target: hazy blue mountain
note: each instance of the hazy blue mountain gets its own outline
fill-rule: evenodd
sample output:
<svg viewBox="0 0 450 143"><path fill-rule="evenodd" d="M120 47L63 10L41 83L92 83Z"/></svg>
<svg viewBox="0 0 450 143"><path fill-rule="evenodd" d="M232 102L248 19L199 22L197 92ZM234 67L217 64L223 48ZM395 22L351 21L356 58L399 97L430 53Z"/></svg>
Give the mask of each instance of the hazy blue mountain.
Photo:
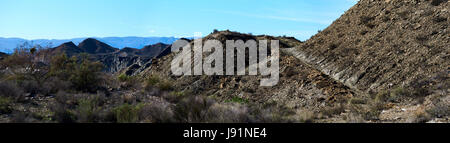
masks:
<svg viewBox="0 0 450 143"><path fill-rule="evenodd" d="M121 48L127 47L136 48L140 49L148 45L152 45L158 43L171 44L179 38L171 37L111 37L97 38L93 37L96 39L109 45L113 47L123 49ZM72 42L77 45L87 38L62 39L61 40L55 39L43 39L29 40L18 38L0 38L0 52L10 53L19 45L21 45L26 42L30 44L36 45L40 45L44 47L55 47L68 42Z"/></svg>

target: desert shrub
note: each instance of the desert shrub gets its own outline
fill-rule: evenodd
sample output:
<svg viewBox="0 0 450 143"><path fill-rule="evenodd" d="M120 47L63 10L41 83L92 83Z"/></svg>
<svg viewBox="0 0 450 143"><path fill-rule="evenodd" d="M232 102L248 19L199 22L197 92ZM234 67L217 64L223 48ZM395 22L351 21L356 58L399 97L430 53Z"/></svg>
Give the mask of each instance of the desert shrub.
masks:
<svg viewBox="0 0 450 143"><path fill-rule="evenodd" d="M10 69L16 69L20 68L31 67L32 62L32 58L30 54L25 51L27 50L20 50L16 49L15 53L7 57L1 61L0 62L2 66L7 67Z"/></svg>
<svg viewBox="0 0 450 143"><path fill-rule="evenodd" d="M173 89L173 85L172 82L171 82L167 80L164 80L158 84L158 88L163 91L169 91Z"/></svg>
<svg viewBox="0 0 450 143"><path fill-rule="evenodd" d="M79 105L78 105L76 110L77 114L77 118L79 122L87 123L88 122L93 122L97 121L99 117L98 112L101 110L99 106L98 107L99 102L98 104L99 101L94 99L84 99L80 101L79 100Z"/></svg>
<svg viewBox="0 0 450 143"><path fill-rule="evenodd" d="M362 116L364 119L369 120L378 120L380 115L383 110L390 108L386 102L376 100L369 103L367 108L359 112Z"/></svg>
<svg viewBox="0 0 450 143"><path fill-rule="evenodd" d="M146 85L147 87L150 86L155 86L161 81L159 77L152 75L154 76L150 76L146 81Z"/></svg>
<svg viewBox="0 0 450 143"><path fill-rule="evenodd" d="M428 113L434 117L441 118L447 116L449 116L450 114L450 107L448 103L440 102L438 103L437 103L430 108L432 109L427 110L427 114Z"/></svg>
<svg viewBox="0 0 450 143"><path fill-rule="evenodd" d="M166 123L175 122L174 117L174 113L170 104L166 102L156 103L157 102L150 104L146 104L142 106L138 112L139 116L140 119L146 121L153 123Z"/></svg>
<svg viewBox="0 0 450 143"><path fill-rule="evenodd" d="M206 97L198 96L190 96L188 97L183 99L177 104L176 104L174 108L175 118L177 122L184 123L196 123L205 122L208 109L216 102L212 99Z"/></svg>
<svg viewBox="0 0 450 143"><path fill-rule="evenodd" d="M55 96L55 101L52 105L51 103L49 108L52 113L53 111L53 113L52 117L54 121L61 123L72 123L76 122L77 118L76 117L76 113L73 111L71 109L76 107L78 103L77 104L77 99L74 94L69 94L63 91L59 91Z"/></svg>
<svg viewBox="0 0 450 143"><path fill-rule="evenodd" d="M90 62L89 60L85 59L84 59L81 64L77 65L77 67L73 73L70 77L70 80L76 89L86 92L96 92L98 88L99 90L100 85L100 81L103 80L99 78L99 75L103 67L102 63L96 62Z"/></svg>
<svg viewBox="0 0 450 143"><path fill-rule="evenodd" d="M214 103L206 112L205 122L214 123L244 123L249 122L248 111L247 107L244 106L240 104L232 103L226 104Z"/></svg>
<svg viewBox="0 0 450 143"><path fill-rule="evenodd" d="M75 108L78 103L78 98L73 94L69 94L63 91L60 91L56 93L55 98L56 104L59 104L65 106L63 107L71 108Z"/></svg>
<svg viewBox="0 0 450 143"><path fill-rule="evenodd" d="M122 98L123 102L121 103L126 103L131 104L136 103L137 99L138 101L137 96L138 96L140 95L129 94L125 94L127 95L123 95Z"/></svg>
<svg viewBox="0 0 450 143"><path fill-rule="evenodd" d="M173 91L168 94L164 94L163 92L162 97L169 102L173 103L177 103L184 98L185 98L186 95L189 95L184 92L181 92Z"/></svg>
<svg viewBox="0 0 450 143"><path fill-rule="evenodd" d="M374 100L376 102L383 102L387 101L387 98L388 100L390 94L389 93L388 91L383 91L378 93L377 93Z"/></svg>
<svg viewBox="0 0 450 143"><path fill-rule="evenodd" d="M295 116L295 118L296 122L305 123L310 123L314 122L314 120L316 117L314 113L314 112L309 111L305 110L298 110Z"/></svg>
<svg viewBox="0 0 450 143"><path fill-rule="evenodd" d="M361 121L361 119L366 120L378 120L381 113L385 108L386 107L384 103L383 102L379 102L371 101L373 102L369 102L368 105L351 104L348 108L350 111L350 112L346 117L347 122L357 121Z"/></svg>
<svg viewBox="0 0 450 143"><path fill-rule="evenodd" d="M133 123L138 121L139 119L138 113L139 109L135 106L128 104L124 104L120 106L113 109L113 112L118 123Z"/></svg>
<svg viewBox="0 0 450 143"><path fill-rule="evenodd" d="M366 100L359 98L352 98L347 102L350 104L365 104L368 102Z"/></svg>
<svg viewBox="0 0 450 143"><path fill-rule="evenodd" d="M7 81L5 82L0 82L0 97L8 97L15 100L16 101L23 101L24 99L24 94L25 96L23 89L19 88L16 84L12 82Z"/></svg>
<svg viewBox="0 0 450 143"><path fill-rule="evenodd" d="M245 104L250 102L246 99L239 97L235 96L230 99L224 101L226 102L230 102L237 103Z"/></svg>
<svg viewBox="0 0 450 143"><path fill-rule="evenodd" d="M450 116L450 107L449 103L450 101L448 96L444 96L440 95L442 96L438 96L431 99L431 103L430 107L426 110L427 113L434 117L441 118L448 116Z"/></svg>
<svg viewBox="0 0 450 143"><path fill-rule="evenodd" d="M125 74L121 74L117 77L120 82L125 82L129 81L133 79L132 77Z"/></svg>
<svg viewBox="0 0 450 143"><path fill-rule="evenodd" d="M12 102L10 99L11 98L0 96L0 114L9 114L13 111L12 110L10 106Z"/></svg>
<svg viewBox="0 0 450 143"><path fill-rule="evenodd" d="M37 55L36 53L42 51L42 50L37 51L39 50L36 46L32 47L29 45L24 44L15 49L15 52L10 56L9 56L0 62L3 68L4 67L8 67L8 71L12 74L9 76L13 79L15 78L18 80L31 80L37 82L38 85L41 85L46 79L46 75L48 72L48 67L45 60Z"/></svg>
<svg viewBox="0 0 450 143"><path fill-rule="evenodd" d="M68 57L64 54L60 55L58 55L53 57L51 60L51 65L49 75L52 76L58 77L60 79L68 81L71 73L75 70L75 66L77 63L77 58L75 57L70 58Z"/></svg>
<svg viewBox="0 0 450 143"><path fill-rule="evenodd" d="M42 89L40 84L37 82L33 80L25 80L20 82L19 81L19 86L23 89L25 93L29 93L33 95L40 93L41 93Z"/></svg>
<svg viewBox="0 0 450 143"><path fill-rule="evenodd" d="M68 81L64 81L60 79L57 77L51 77L45 82L44 82L41 88L41 93L45 95L48 95L58 93L60 91L69 91L72 86L72 84Z"/></svg>
<svg viewBox="0 0 450 143"><path fill-rule="evenodd" d="M390 91L389 100L392 101L400 101L401 99L401 97L406 97L410 95L410 93L407 89L400 87L398 87Z"/></svg>
<svg viewBox="0 0 450 143"><path fill-rule="evenodd" d="M365 121L363 117L361 115L353 113L350 113L343 117L343 119L348 123L365 123Z"/></svg>
<svg viewBox="0 0 450 143"><path fill-rule="evenodd" d="M298 122L296 118L291 118L291 116L296 115L296 112L293 110L284 106L277 105L275 104L270 103L261 106L259 105L255 105L253 104L249 106L249 111L250 121L248 122L259 123L281 123Z"/></svg>
<svg viewBox="0 0 450 143"><path fill-rule="evenodd" d="M40 116L36 113L22 112L16 112L12 114L12 120L11 118L10 123L30 123L37 122L41 121L39 122L43 122L44 118Z"/></svg>
<svg viewBox="0 0 450 143"><path fill-rule="evenodd" d="M430 120L431 120L431 115L427 113L425 109L422 107L420 108L415 111L414 110L413 116L407 119L407 122L414 123L424 123Z"/></svg>
<svg viewBox="0 0 450 143"><path fill-rule="evenodd" d="M435 6L439 6L440 4L448 1L449 0L432 0L431 3L431 5Z"/></svg>
<svg viewBox="0 0 450 143"><path fill-rule="evenodd" d="M53 120L54 120L60 123L75 123L77 119L75 113L71 110L64 104L59 103L55 103L50 106L50 109L53 113Z"/></svg>
<svg viewBox="0 0 450 143"><path fill-rule="evenodd" d="M101 72L103 65L99 62L94 62L90 61L86 55L82 55L80 61L76 57L68 58L65 54L58 56L54 57L51 62L50 75L55 76L63 80L70 81L73 87L79 91L88 92L94 93L100 88L102 79L101 76Z"/></svg>
<svg viewBox="0 0 450 143"><path fill-rule="evenodd" d="M146 79L145 83L145 87L144 88L148 91L149 91L155 88L155 87L159 89L159 90L166 91L172 90L173 88L172 82L168 80L163 80L158 77L158 76L153 75Z"/></svg>
<svg viewBox="0 0 450 143"><path fill-rule="evenodd" d="M327 116L330 117L334 115L338 115L344 112L345 112L345 106L341 104L338 104L330 107L326 107L320 110L320 112L323 116Z"/></svg>
<svg viewBox="0 0 450 143"><path fill-rule="evenodd" d="M109 106L104 106L107 99L105 93L99 92L96 94L75 94L67 93L63 91L59 91L55 97L55 101L52 105L50 109L54 114L55 121L60 122L70 122L68 123L77 122L85 123L104 122L102 121L109 122L115 122L115 117L113 121L109 116L109 110L103 110Z"/></svg>

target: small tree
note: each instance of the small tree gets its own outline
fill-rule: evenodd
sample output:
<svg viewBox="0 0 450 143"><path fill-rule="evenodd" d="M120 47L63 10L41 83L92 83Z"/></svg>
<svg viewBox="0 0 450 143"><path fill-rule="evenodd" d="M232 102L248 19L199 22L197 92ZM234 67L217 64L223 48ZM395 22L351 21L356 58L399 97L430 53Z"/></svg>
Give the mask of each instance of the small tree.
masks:
<svg viewBox="0 0 450 143"><path fill-rule="evenodd" d="M46 79L46 75L48 72L48 66L43 63L43 62L36 60L36 56L35 55L40 52L35 46L31 48L30 44L24 43L26 44L21 45L16 48L14 53L10 56L6 57L5 59L0 62L1 68L7 68L10 73L12 73L12 75L13 79L30 80L36 81L39 85L43 85L42 84Z"/></svg>
<svg viewBox="0 0 450 143"><path fill-rule="evenodd" d="M101 80L100 75L101 69L102 71L103 65L99 62L92 62L87 59L88 58L83 58L85 59L82 59L81 64L76 65L75 71L71 74L70 79L70 80L75 87L77 89L81 91L88 92L96 92L96 91L99 87L100 82Z"/></svg>
<svg viewBox="0 0 450 143"><path fill-rule="evenodd" d="M74 87L78 90L85 92L96 92L99 86L101 79L100 75L103 68L103 65L99 62L93 62L89 60L87 56L82 55L80 61L75 57L69 58L63 54L64 55L54 57L51 63L50 76L55 76L63 80L70 81Z"/></svg>

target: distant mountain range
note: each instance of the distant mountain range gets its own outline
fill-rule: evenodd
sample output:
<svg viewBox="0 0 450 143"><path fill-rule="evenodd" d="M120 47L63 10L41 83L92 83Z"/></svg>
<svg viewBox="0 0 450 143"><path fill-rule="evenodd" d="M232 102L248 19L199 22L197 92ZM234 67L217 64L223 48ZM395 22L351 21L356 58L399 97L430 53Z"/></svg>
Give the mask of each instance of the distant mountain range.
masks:
<svg viewBox="0 0 450 143"><path fill-rule="evenodd" d="M160 42L152 45L147 45L140 49L127 47L120 49L111 46L105 43L93 38L85 39L77 45L72 41L64 43L58 46L53 48L49 48L43 51L50 55L58 55L65 54L70 57L74 56L78 56L83 53L88 54L91 60L96 61L103 63L104 67L104 71L112 73L124 72L128 75L133 75L138 73L147 68L151 65L152 58L159 56L163 56L169 54L171 50L171 44L165 44Z"/></svg>
<svg viewBox="0 0 450 143"><path fill-rule="evenodd" d="M103 38L94 38L109 45L113 47L119 48L121 49L127 47L140 49L148 45L152 45L158 43L171 44L179 38L171 37L107 37ZM14 48L27 42L34 45L40 45L44 47L54 47L68 42L72 42L77 45L87 38L62 39L61 40L53 39L43 39L29 40L18 38L0 38L0 52L10 53L13 52Z"/></svg>

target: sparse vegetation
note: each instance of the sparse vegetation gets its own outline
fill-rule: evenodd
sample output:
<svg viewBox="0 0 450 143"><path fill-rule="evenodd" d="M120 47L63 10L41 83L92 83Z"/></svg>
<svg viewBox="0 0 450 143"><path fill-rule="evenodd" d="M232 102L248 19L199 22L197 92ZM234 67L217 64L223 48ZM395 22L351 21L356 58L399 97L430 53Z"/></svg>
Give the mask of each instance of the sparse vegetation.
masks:
<svg viewBox="0 0 450 143"><path fill-rule="evenodd" d="M113 112L118 123L130 123L137 122L139 118L138 117L138 113L139 109L137 106L133 106L129 104L124 104L120 106L113 109Z"/></svg>
<svg viewBox="0 0 450 143"><path fill-rule="evenodd" d="M341 104L340 104L330 107L323 108L320 112L322 115L322 116L331 117L334 115L338 115L344 112L345 112L345 106Z"/></svg>
<svg viewBox="0 0 450 143"><path fill-rule="evenodd" d="M145 87L143 87L147 90L151 90L156 87L160 89L160 90L167 91L172 90L173 88L172 82L166 79L160 79L158 76L152 75L145 81Z"/></svg>
<svg viewBox="0 0 450 143"><path fill-rule="evenodd" d="M10 106L11 102L12 103L10 99L6 97L0 96L0 114L8 114L12 112L12 110Z"/></svg>
<svg viewBox="0 0 450 143"><path fill-rule="evenodd" d="M447 0L432 0L431 3L431 5L435 6L439 6L441 3L449 1Z"/></svg>
<svg viewBox="0 0 450 143"><path fill-rule="evenodd" d="M448 83L448 70L445 64L448 57L446 46L447 14L443 8L448 0L429 0L425 2L373 1L362 2L338 19L333 24L305 42L299 41L292 37L244 34L228 30L220 31L216 29L203 39L215 39L224 43L227 40L279 40L280 48L280 77L278 85L271 87L261 87L257 84L263 76L174 76L168 67L176 55L165 49L171 46L160 44L139 50L131 48L117 49L90 38L87 43L76 45L70 42L48 50L38 46L24 45L17 48L13 54L0 57L0 122L49 122L72 123L246 123L299 122L303 123L320 122L412 122L416 123L448 121L449 114ZM163 54L153 57L152 49L164 49ZM247 60L245 67L250 66Z"/></svg>
<svg viewBox="0 0 450 143"><path fill-rule="evenodd" d="M246 99L241 98L236 96L232 97L231 99L224 101L227 102L239 103L244 104L248 103L250 102Z"/></svg>

